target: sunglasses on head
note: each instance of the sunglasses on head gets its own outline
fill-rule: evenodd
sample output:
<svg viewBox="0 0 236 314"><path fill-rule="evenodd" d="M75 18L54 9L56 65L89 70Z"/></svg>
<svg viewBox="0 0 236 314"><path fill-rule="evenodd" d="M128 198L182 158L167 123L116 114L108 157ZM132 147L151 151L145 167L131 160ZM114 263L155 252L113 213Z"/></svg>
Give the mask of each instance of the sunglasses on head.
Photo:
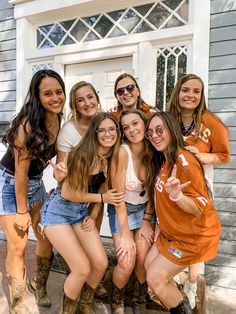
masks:
<svg viewBox="0 0 236 314"><path fill-rule="evenodd" d="M136 85L134 84L131 84L127 85L127 86L116 89L115 93L119 96L122 96L125 92L125 90L130 93L134 91Z"/></svg>

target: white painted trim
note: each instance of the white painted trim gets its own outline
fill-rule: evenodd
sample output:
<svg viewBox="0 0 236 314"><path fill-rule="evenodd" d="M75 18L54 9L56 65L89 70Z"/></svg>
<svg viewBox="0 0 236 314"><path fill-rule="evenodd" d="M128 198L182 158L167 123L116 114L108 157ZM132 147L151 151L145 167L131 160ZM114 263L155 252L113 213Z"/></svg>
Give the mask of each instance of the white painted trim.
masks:
<svg viewBox="0 0 236 314"><path fill-rule="evenodd" d="M101 60L109 58L115 58L132 55L137 51L137 45L133 45L131 46L125 47L107 48L99 50L92 50L79 52L68 54L55 56L55 62L58 63L65 64L63 65L69 64L92 61L97 60Z"/></svg>
<svg viewBox="0 0 236 314"><path fill-rule="evenodd" d="M210 0L206 1L207 0L198 0L192 2L191 6L193 6L191 14L190 12L190 17L193 17L194 33L192 44L192 72L200 76L204 82L205 88L205 96L208 100L208 84L209 62L210 28Z"/></svg>
<svg viewBox="0 0 236 314"><path fill-rule="evenodd" d="M138 81L140 88L142 92L142 97L147 103L155 106L156 90L156 82L153 78L157 77L156 76L156 66L152 65L156 63L156 52L151 42L141 42L139 45L139 54L138 73L137 78L138 76Z"/></svg>
<svg viewBox="0 0 236 314"><path fill-rule="evenodd" d="M117 0L112 2L105 0L50 0L52 1L45 0L11 0L12 5L15 1L15 18L28 17L32 22L37 23L41 23L47 18L47 14L51 18L54 14L54 17L62 19L66 16L76 17L81 14L77 13L82 11L82 12L89 15L93 15L95 12L112 11L119 9L122 9L128 6L138 5L150 3L154 2L154 0L129 0L128 5L126 0Z"/></svg>
<svg viewBox="0 0 236 314"><path fill-rule="evenodd" d="M136 34L132 35L127 35L124 37L113 38L81 43L76 44L67 46L61 46L52 48L42 49L37 49L26 51L25 56L27 60L32 60L36 58L42 58L75 52L76 53L83 51L104 49L108 47L123 46L128 46L133 44L137 44L141 42L157 42L163 45L167 43L175 41L188 40L192 38L194 29L192 25L187 25L177 28L166 29L145 33Z"/></svg>
<svg viewBox="0 0 236 314"><path fill-rule="evenodd" d="M20 111L19 110L23 103L26 95L31 72L29 63L25 60L25 51L27 48L28 44L28 40L27 39L32 36L25 36L31 29L29 23L26 19L22 18L17 20L16 23L17 36L16 37L16 111Z"/></svg>

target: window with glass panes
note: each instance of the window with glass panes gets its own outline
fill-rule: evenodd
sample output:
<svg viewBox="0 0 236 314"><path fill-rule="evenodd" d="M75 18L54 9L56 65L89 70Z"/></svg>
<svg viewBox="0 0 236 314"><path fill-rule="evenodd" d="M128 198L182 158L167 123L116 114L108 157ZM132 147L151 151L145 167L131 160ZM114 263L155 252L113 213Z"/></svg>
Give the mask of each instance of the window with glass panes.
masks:
<svg viewBox="0 0 236 314"><path fill-rule="evenodd" d="M164 29L183 26L188 24L188 0L161 0L151 3L130 7L113 11L105 12L89 16L80 16L75 19L65 20L37 27L37 49L45 49L60 46L70 45L82 42L94 41L109 38L125 36L132 34L146 33ZM170 45L170 47L160 48L157 49L156 70L157 75L156 80L156 105L160 110L165 109L167 103L174 85L180 75L186 73L187 57L187 46Z"/></svg>

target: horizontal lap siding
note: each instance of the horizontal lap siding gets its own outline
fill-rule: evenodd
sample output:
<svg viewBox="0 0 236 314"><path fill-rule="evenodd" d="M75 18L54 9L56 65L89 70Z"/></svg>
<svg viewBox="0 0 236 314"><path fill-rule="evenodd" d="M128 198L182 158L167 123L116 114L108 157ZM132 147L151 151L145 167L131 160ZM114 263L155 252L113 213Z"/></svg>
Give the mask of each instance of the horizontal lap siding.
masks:
<svg viewBox="0 0 236 314"><path fill-rule="evenodd" d="M16 24L13 16L14 12L13 10L13 6L8 3L8 0L1 0L0 9L0 137L2 136L6 128L9 124L9 122L15 111L16 103L15 105L16 97Z"/></svg>
<svg viewBox="0 0 236 314"><path fill-rule="evenodd" d="M211 19L210 42L210 58L209 81L209 92L208 97L209 109L213 111L226 124L229 129L229 133L231 160L227 165L218 165L215 167L214 180L214 187L215 205L222 223L223 228L219 248L219 253L217 257L208 263L206 270L206 275L208 284L219 287L236 290L236 281L231 279L233 275L235 279L236 265L236 221L235 217L236 213L236 1L228 0L215 0L211 2Z"/></svg>

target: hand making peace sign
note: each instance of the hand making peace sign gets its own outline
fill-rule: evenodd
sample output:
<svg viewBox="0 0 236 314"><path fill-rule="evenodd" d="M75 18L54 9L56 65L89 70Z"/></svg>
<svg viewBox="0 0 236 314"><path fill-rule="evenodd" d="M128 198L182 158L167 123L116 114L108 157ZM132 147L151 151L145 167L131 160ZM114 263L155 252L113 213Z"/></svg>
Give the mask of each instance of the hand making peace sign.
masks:
<svg viewBox="0 0 236 314"><path fill-rule="evenodd" d="M56 164L55 164L50 160L47 162L53 167L54 171L54 176L57 181L60 182L66 177L68 172L67 168L67 164L69 152L65 153L64 159L60 162Z"/></svg>
<svg viewBox="0 0 236 314"><path fill-rule="evenodd" d="M179 196L182 189L183 189L190 184L191 184L191 181L188 181L182 184L180 184L180 180L177 178L176 177L177 169L177 165L175 164L172 170L171 175L164 186L166 191L171 199L178 199Z"/></svg>

